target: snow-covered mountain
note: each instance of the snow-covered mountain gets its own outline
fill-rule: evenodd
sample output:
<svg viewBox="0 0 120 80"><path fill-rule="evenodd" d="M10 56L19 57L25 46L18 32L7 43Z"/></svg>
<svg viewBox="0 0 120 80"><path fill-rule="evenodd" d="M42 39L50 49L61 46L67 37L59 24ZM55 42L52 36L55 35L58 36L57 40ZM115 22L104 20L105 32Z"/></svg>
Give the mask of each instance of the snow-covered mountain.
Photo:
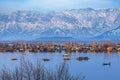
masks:
<svg viewBox="0 0 120 80"><path fill-rule="evenodd" d="M6 14L0 13L0 40L35 40L44 37L71 37L77 39L99 38L103 38L106 39L116 38L120 38L120 8L110 9L102 9L96 10L89 8L85 8L87 9L75 9L58 12L53 12L53 11L46 13L39 12L35 11L18 11Z"/></svg>

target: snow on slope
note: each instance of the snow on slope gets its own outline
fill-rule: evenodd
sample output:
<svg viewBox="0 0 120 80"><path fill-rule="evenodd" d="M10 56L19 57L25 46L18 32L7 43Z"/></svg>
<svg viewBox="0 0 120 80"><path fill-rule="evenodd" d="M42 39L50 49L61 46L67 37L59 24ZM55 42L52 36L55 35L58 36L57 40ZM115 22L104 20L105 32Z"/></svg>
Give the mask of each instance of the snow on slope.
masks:
<svg viewBox="0 0 120 80"><path fill-rule="evenodd" d="M89 8L85 8L87 9L75 9L58 12L53 12L45 13L34 11L19 11L13 12L10 14L4 14L0 13L0 40L20 40L18 39L27 40L33 40L37 39L41 37L71 37L79 39L94 38L101 36L108 37L114 36L116 37L120 36L120 14L120 8L110 9L104 9L96 10Z"/></svg>

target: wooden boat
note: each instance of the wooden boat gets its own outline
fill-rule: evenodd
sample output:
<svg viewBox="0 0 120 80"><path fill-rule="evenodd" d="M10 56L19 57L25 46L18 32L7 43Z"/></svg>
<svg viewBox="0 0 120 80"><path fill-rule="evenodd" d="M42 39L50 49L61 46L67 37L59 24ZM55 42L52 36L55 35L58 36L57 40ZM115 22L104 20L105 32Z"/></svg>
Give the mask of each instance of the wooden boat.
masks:
<svg viewBox="0 0 120 80"><path fill-rule="evenodd" d="M112 52L113 48L112 47L108 47L107 50L107 52Z"/></svg>
<svg viewBox="0 0 120 80"><path fill-rule="evenodd" d="M67 53L71 52L71 47L65 47L65 52Z"/></svg>
<svg viewBox="0 0 120 80"><path fill-rule="evenodd" d="M48 48L40 47L40 48L40 52L44 52L45 51L46 53L47 49ZM46 48L46 52L45 50Z"/></svg>
<svg viewBox="0 0 120 80"><path fill-rule="evenodd" d="M0 52L6 52L6 48L0 48Z"/></svg>
<svg viewBox="0 0 120 80"><path fill-rule="evenodd" d="M72 47L71 50L71 52L76 52L76 48L74 47Z"/></svg>
<svg viewBox="0 0 120 80"><path fill-rule="evenodd" d="M34 50L31 48L29 48L29 52L32 52Z"/></svg>
<svg viewBox="0 0 120 80"><path fill-rule="evenodd" d="M70 55L66 53L66 54L63 55L64 60L70 60Z"/></svg>
<svg viewBox="0 0 120 80"><path fill-rule="evenodd" d="M99 47L99 52L103 52L105 50L101 47Z"/></svg>
<svg viewBox="0 0 120 80"><path fill-rule="evenodd" d="M56 50L59 52L61 52L63 50L59 47L58 46Z"/></svg>
<svg viewBox="0 0 120 80"><path fill-rule="evenodd" d="M103 66L105 66L109 65L110 67L111 63L110 62L108 63L103 63Z"/></svg>
<svg viewBox="0 0 120 80"><path fill-rule="evenodd" d="M77 58L75 59L80 61L83 60L88 60L90 58L86 57L79 57Z"/></svg>
<svg viewBox="0 0 120 80"><path fill-rule="evenodd" d="M86 53L88 52L88 48L83 48L83 52Z"/></svg>
<svg viewBox="0 0 120 80"><path fill-rule="evenodd" d="M24 48L20 48L19 52L24 52Z"/></svg>
<svg viewBox="0 0 120 80"><path fill-rule="evenodd" d="M38 52L38 49L37 48L33 48L33 52L36 53Z"/></svg>
<svg viewBox="0 0 120 80"><path fill-rule="evenodd" d="M51 59L46 58L42 58L43 61L49 61Z"/></svg>
<svg viewBox="0 0 120 80"><path fill-rule="evenodd" d="M117 51L120 52L120 48L118 48Z"/></svg>
<svg viewBox="0 0 120 80"><path fill-rule="evenodd" d="M12 48L8 50L11 52L14 52L14 48Z"/></svg>
<svg viewBox="0 0 120 80"><path fill-rule="evenodd" d="M79 54L80 53L82 52L82 48L79 47L78 50Z"/></svg>
<svg viewBox="0 0 120 80"><path fill-rule="evenodd" d="M55 49L53 47L49 47L47 48L48 52L55 52Z"/></svg>
<svg viewBox="0 0 120 80"><path fill-rule="evenodd" d="M97 46L95 49L96 54L98 51L99 53L99 48Z"/></svg>
<svg viewBox="0 0 120 80"><path fill-rule="evenodd" d="M90 52L94 52L94 48L90 48Z"/></svg>
<svg viewBox="0 0 120 80"><path fill-rule="evenodd" d="M11 58L11 60L17 60L17 58Z"/></svg>

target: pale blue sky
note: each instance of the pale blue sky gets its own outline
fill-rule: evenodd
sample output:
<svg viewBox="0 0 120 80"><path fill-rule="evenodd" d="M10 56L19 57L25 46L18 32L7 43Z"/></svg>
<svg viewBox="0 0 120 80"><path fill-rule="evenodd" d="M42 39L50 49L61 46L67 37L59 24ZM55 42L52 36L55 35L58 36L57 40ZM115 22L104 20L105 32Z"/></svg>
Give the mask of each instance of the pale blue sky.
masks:
<svg viewBox="0 0 120 80"><path fill-rule="evenodd" d="M72 9L89 8L87 7L96 9L107 8L120 8L120 0L0 0L0 9L1 13L3 11L8 11L23 10L30 10L45 11L52 11L50 10L54 11L52 10L57 11L71 9Z"/></svg>

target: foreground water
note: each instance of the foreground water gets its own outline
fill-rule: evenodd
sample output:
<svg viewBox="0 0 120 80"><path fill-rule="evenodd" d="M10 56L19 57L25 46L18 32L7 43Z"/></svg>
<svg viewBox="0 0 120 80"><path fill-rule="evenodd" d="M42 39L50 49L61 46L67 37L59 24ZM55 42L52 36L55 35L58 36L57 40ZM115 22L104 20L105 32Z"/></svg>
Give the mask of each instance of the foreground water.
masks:
<svg viewBox="0 0 120 80"><path fill-rule="evenodd" d="M77 75L81 74L81 75L85 76L85 80L120 80L120 54L118 53L106 54L108 53L71 53L70 56L71 56L69 61L64 61L63 58L63 54L66 52L59 53L55 52L57 53L29 53L25 52L27 53L22 54L24 53L0 53L0 68L1 70L3 66L6 66L11 69L14 69L15 67L20 65L19 62L20 64L20 59L24 58L23 57L28 60L34 63L34 64L38 61L42 62L45 66L47 69L51 70L55 70L57 66L58 66L64 62L67 64L68 64L68 66L72 75ZM84 57L88 56L86 57L89 57L89 60L87 61L77 61L76 58L80 56ZM42 58L48 58L51 60L47 62L42 61ZM104 65L103 67L103 63L109 63L110 61L111 65ZM13 61L11 60L11 58L16 58L19 60Z"/></svg>

